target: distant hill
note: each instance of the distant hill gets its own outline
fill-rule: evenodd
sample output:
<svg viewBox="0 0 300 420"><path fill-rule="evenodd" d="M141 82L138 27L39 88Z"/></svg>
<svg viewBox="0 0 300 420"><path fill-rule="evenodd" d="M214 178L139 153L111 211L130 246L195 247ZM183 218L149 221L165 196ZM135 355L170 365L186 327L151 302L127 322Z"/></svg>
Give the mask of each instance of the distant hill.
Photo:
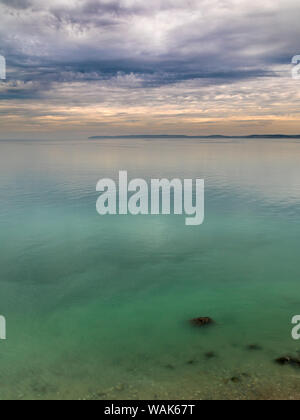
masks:
<svg viewBox="0 0 300 420"><path fill-rule="evenodd" d="M235 136L215 135L203 136L173 135L146 135L130 135L108 136L95 136L89 137L89 140L104 139L133 139L131 138L138 139L211 139L254 139L285 139L283 138L292 139L300 139L300 134L298 135L271 134L269 135L257 135L257 134L245 136Z"/></svg>

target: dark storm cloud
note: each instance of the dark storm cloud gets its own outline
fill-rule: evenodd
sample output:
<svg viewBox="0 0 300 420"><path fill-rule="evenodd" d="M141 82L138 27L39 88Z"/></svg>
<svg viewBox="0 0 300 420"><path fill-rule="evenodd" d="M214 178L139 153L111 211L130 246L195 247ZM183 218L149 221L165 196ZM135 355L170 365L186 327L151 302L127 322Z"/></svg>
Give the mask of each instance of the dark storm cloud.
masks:
<svg viewBox="0 0 300 420"><path fill-rule="evenodd" d="M0 4L1 3L12 8L19 9L25 9L31 6L31 1L29 0L0 0Z"/></svg>
<svg viewBox="0 0 300 420"><path fill-rule="evenodd" d="M300 32L296 14L297 2L293 0L276 0L256 8L248 1L242 0L238 3L234 0L188 1L170 0L146 2L141 0L55 0L48 3L35 0L1 0L0 52L6 56L10 70L8 78L18 80L23 83L0 93L6 97L38 97L52 89L54 84L89 82L114 78L117 74L137 75L140 87L154 87L199 79L205 84L233 83L241 80L274 76L274 67L288 62L297 51ZM10 9L19 9L14 14Z"/></svg>

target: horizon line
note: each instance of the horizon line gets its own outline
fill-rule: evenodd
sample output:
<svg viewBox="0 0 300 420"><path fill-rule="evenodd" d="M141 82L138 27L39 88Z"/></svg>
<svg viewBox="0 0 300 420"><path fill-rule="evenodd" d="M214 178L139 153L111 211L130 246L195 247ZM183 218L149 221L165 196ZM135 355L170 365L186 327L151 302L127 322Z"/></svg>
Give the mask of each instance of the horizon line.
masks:
<svg viewBox="0 0 300 420"><path fill-rule="evenodd" d="M235 135L198 135L194 136L188 135L178 135L162 134L158 135L146 134L142 134L138 135L134 134L135 135L122 135L92 136L88 137L89 140L98 139L123 139L138 138L159 139L163 138L178 139L200 139L211 138L236 139L243 138L247 139L256 138L286 138L295 139L300 138L300 134L293 135L281 134L259 134L243 135L239 136Z"/></svg>

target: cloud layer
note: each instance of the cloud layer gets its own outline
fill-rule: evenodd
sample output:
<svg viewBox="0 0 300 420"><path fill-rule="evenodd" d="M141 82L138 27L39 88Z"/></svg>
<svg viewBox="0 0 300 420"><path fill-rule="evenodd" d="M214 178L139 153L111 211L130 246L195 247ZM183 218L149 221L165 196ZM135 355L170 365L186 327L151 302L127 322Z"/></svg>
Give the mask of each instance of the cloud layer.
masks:
<svg viewBox="0 0 300 420"><path fill-rule="evenodd" d="M267 0L263 2L244 0L151 0L54 0L48 3L35 0L0 0L0 53L6 56L8 67L8 80L0 85L0 120L5 135L21 131L34 132L70 132L81 123L81 131L89 133L149 132L150 128L157 132L218 132L235 133L277 131L281 128L290 132L300 132L299 120L299 83L291 79L290 72L291 57L300 53L298 43L300 32L298 20L299 4L297 0Z"/></svg>

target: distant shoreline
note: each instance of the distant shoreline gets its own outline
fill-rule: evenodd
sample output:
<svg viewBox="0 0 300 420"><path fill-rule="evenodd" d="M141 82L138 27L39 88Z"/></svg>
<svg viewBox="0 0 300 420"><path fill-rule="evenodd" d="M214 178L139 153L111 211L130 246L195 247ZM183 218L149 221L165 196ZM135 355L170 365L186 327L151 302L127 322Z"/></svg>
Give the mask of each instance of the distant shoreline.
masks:
<svg viewBox="0 0 300 420"><path fill-rule="evenodd" d="M108 136L92 136L88 138L89 140L104 139L133 139L131 138L138 139L285 139L283 138L292 139L300 139L300 135L285 135L281 134L265 135L258 135L254 135L242 136L236 136L214 135L200 136L177 135L130 135Z"/></svg>

